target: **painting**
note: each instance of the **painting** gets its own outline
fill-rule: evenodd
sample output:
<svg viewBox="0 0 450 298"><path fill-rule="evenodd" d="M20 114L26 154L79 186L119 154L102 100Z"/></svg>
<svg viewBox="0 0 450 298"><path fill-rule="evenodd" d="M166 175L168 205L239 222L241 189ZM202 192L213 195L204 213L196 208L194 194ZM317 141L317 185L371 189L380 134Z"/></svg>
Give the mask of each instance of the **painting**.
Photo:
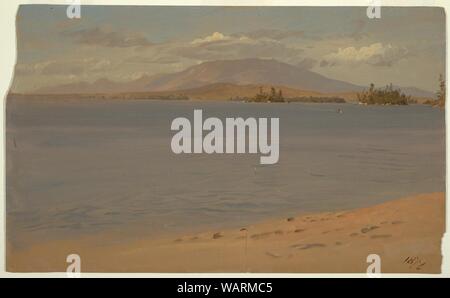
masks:
<svg viewBox="0 0 450 298"><path fill-rule="evenodd" d="M443 7L177 6L21 5L16 14L17 59L6 105L6 270L10 272L64 272L68 271L120 273L441 273L441 239L445 231L445 105L446 21Z"/></svg>

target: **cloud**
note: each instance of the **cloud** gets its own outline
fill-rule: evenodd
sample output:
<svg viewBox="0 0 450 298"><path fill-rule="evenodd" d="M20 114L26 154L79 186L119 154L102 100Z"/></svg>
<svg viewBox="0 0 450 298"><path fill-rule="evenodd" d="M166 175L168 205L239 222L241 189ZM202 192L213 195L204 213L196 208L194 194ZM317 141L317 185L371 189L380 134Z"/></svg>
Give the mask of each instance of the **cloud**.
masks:
<svg viewBox="0 0 450 298"><path fill-rule="evenodd" d="M203 38L199 38L192 41L191 44L195 45L196 44L212 43L213 42L224 41L229 40L232 38L229 36L227 36L219 32L215 32L209 36L207 36Z"/></svg>
<svg viewBox="0 0 450 298"><path fill-rule="evenodd" d="M383 45L382 43L374 43L370 45L357 48L353 47L341 48L336 52L325 55L320 64L322 66L331 66L349 64L366 64L374 66L392 66L400 60L406 57L409 53L406 48L394 46L390 44Z"/></svg>
<svg viewBox="0 0 450 298"><path fill-rule="evenodd" d="M351 23L354 27L355 28L353 32L350 35L351 38L352 36L355 40L359 40L361 39L368 34L363 31L366 29L367 25L367 19L355 19L357 20L352 20Z"/></svg>
<svg viewBox="0 0 450 298"><path fill-rule="evenodd" d="M174 56L158 54L157 54L150 57L146 56L133 56L124 60L124 62L129 63L137 63L156 64L172 64L179 63L181 58Z"/></svg>
<svg viewBox="0 0 450 298"><path fill-rule="evenodd" d="M310 68L314 62L305 58L304 49L284 42L266 38L256 39L241 35L229 35L219 32L213 32L204 36L196 36L190 40L168 41L155 44L151 46L136 46L148 44L145 42L140 42L113 31L99 28L72 31L67 33L77 44L71 47L71 51L49 60L43 60L30 63L19 63L16 67L16 73L27 80L32 80L47 83L65 83L77 80L93 81L99 78L106 78L117 81L127 81L139 74L144 73L151 75L174 72L183 70L190 66L207 61L234 59L259 58L274 59L293 64L301 62L302 67ZM100 50L96 46L102 46Z"/></svg>
<svg viewBox="0 0 450 298"><path fill-rule="evenodd" d="M265 39L256 39L240 35L229 35L229 36L216 32L206 37L196 39L189 43L180 43L167 45L165 52L177 57L181 57L201 61L219 60L228 59L261 58L273 58L282 60L287 57L292 58L298 57L303 53L303 49L289 46L284 43L275 40Z"/></svg>
<svg viewBox="0 0 450 298"><path fill-rule="evenodd" d="M16 72L21 75L34 75L38 74L47 76L58 75L73 75L77 76L86 73L92 73L105 72L110 69L111 69L112 63L109 59L99 58L81 58L83 59L59 60L53 60L41 62L26 64L17 64L16 68Z"/></svg>
<svg viewBox="0 0 450 298"><path fill-rule="evenodd" d="M191 44L198 44L219 42L223 41L238 40L264 40L269 39L275 41L280 41L284 39L291 38L297 38L305 36L304 31L294 30L287 31L272 29L262 29L258 30L240 33L235 33L230 35L226 35L219 32L215 32L210 35L203 38L199 38L192 41Z"/></svg>
<svg viewBox="0 0 450 298"><path fill-rule="evenodd" d="M240 35L248 37L254 39L264 39L264 38L276 40L281 40L289 38L298 38L305 37L305 32L301 30L288 30L266 29L261 29L259 30L251 31L243 33L242 33L237 34Z"/></svg>
<svg viewBox="0 0 450 298"><path fill-rule="evenodd" d="M64 62L54 61L49 63L40 70L40 73L44 75L79 75L83 73L84 69L83 65L76 63Z"/></svg>
<svg viewBox="0 0 450 298"><path fill-rule="evenodd" d="M80 44L98 46L126 48L124 47L146 46L153 45L148 39L143 36L137 35L131 35L102 28L98 27L93 27L95 28L82 29L74 31L64 31L60 34L76 39L74 41Z"/></svg>

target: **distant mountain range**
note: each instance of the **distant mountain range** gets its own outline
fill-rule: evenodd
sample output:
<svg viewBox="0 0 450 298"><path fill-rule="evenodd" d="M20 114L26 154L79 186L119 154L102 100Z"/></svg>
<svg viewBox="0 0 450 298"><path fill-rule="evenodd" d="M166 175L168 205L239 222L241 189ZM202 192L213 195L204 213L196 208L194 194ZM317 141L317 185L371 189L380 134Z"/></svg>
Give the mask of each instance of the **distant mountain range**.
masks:
<svg viewBox="0 0 450 298"><path fill-rule="evenodd" d="M303 90L312 90L320 92L333 92L354 91L361 90L361 87L341 81L330 79L314 72L274 60L252 59L245 59L241 60L226 60L206 62L191 67L181 72L165 75L151 81L147 86L151 90L161 91L162 90L174 90L192 88L198 87L214 83L229 83L242 85L253 84L270 84L283 86Z"/></svg>
<svg viewBox="0 0 450 298"><path fill-rule="evenodd" d="M338 80L331 79L309 70L271 59L243 59L239 60L225 60L205 62L188 68L181 72L151 76L145 76L130 82L116 82L106 79L100 79L92 83L84 82L77 82L38 89L35 94L53 94L106 93L149 92L166 93L170 91L191 90L198 89L195 93L203 99L209 93L221 98L233 94L237 96L252 96L248 93L257 90L257 85L264 86L279 86L288 97L288 92L298 94L323 94L327 93L354 94L364 89L364 87ZM434 97L433 93L413 87L401 88L406 94L417 97ZM229 91L221 95L220 91L225 89ZM200 93L202 89L205 93Z"/></svg>

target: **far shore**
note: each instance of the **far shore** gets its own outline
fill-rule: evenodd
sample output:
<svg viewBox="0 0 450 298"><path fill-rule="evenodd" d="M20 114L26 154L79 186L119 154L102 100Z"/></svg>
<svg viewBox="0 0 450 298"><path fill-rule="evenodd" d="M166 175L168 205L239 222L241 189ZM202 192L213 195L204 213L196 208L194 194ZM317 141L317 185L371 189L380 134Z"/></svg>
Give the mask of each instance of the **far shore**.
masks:
<svg viewBox="0 0 450 298"><path fill-rule="evenodd" d="M392 104L367 104L358 102L356 98L356 94L345 94L343 97L331 95L311 96L306 96L294 98L285 98L285 102L258 102L250 101L245 99L227 98L220 97L216 98L212 97L207 99L200 96L200 98L175 94L157 96L145 95L140 95L140 93L122 94L107 93L103 94L26 94L12 93L8 95L8 99L36 100L53 102L57 101L64 102L87 101L155 101L180 102L228 102L237 103L260 104L333 104L357 104L367 106L397 106ZM413 106L420 105L433 107L437 107L439 103L431 104L429 98L415 98L415 102L404 106Z"/></svg>
<svg viewBox="0 0 450 298"><path fill-rule="evenodd" d="M156 239L143 239L122 243L120 238L112 245L102 241L111 235L98 235L76 239L46 242L22 249L12 249L7 245L7 272L66 272L66 256L76 252L82 259L81 272L240 272L291 273L365 273L368 265L366 256L377 253L381 258L381 273L441 273L441 240L445 226L445 193L429 193L398 199L371 207L335 212L327 212L273 220L233 229L214 230L191 234L171 235Z"/></svg>

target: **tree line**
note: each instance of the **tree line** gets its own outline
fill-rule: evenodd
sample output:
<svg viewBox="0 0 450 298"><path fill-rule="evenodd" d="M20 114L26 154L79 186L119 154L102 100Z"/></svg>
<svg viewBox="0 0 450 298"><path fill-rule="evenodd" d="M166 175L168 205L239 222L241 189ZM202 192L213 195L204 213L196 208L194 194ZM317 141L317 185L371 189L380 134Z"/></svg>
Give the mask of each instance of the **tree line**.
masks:
<svg viewBox="0 0 450 298"><path fill-rule="evenodd" d="M256 94L251 100L251 101L256 102L285 102L285 100L281 89L280 88L277 92L277 88L271 87L269 92L264 92L263 88L261 86L259 89L259 93Z"/></svg>
<svg viewBox="0 0 450 298"><path fill-rule="evenodd" d="M407 105L411 102L411 97L406 95L399 89L393 87L392 83L388 85L383 88L375 88L375 86L372 82L368 90L364 90L360 93L357 94L358 101L361 103L371 105Z"/></svg>

